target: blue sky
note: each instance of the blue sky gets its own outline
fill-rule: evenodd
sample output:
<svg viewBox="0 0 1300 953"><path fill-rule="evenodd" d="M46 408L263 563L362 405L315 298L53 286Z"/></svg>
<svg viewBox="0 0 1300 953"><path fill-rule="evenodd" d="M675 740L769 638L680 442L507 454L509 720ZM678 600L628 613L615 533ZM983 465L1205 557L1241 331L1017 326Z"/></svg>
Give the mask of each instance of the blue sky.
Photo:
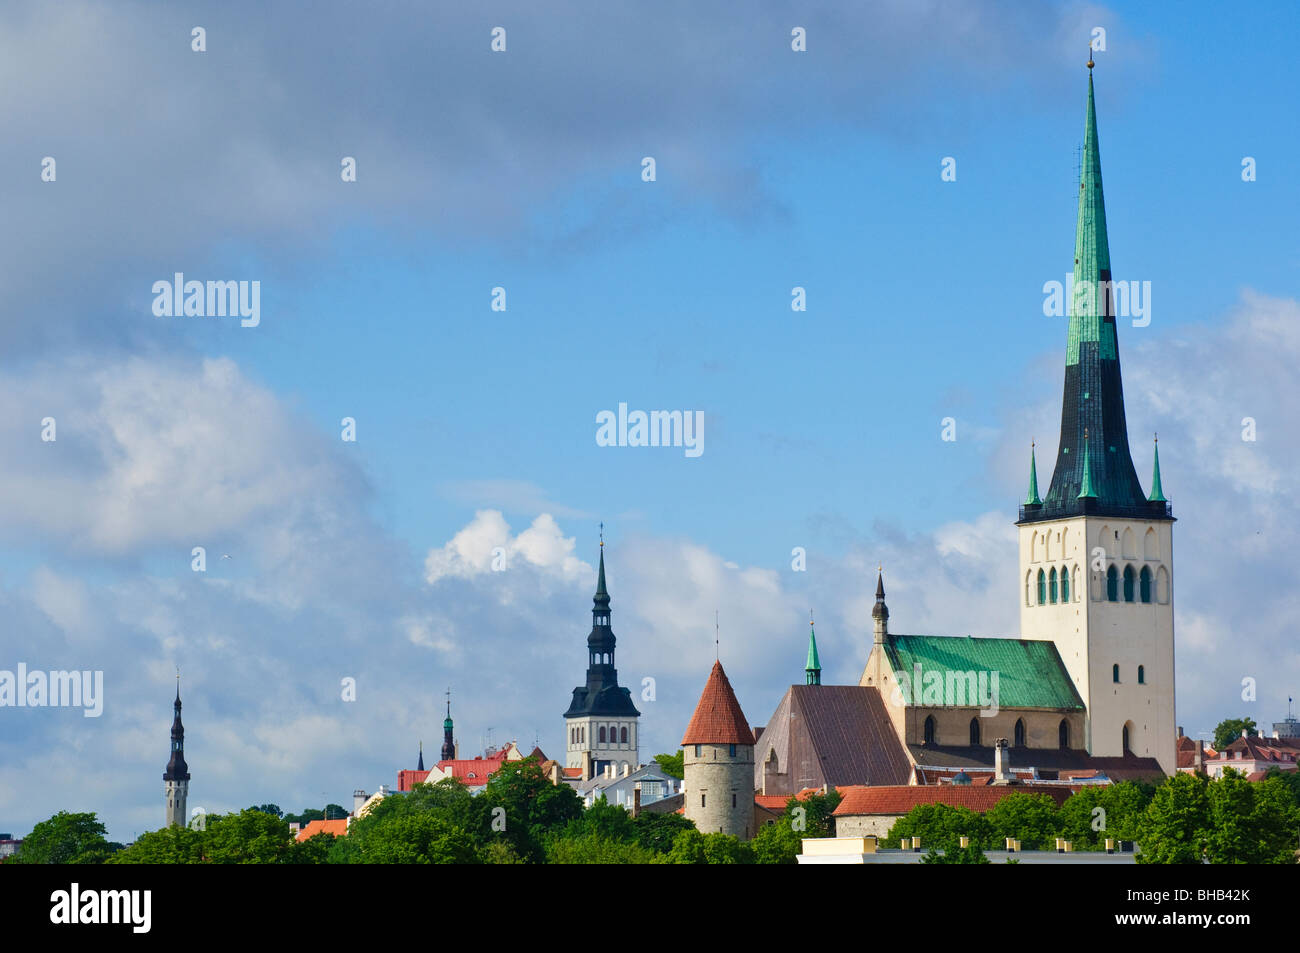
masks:
<svg viewBox="0 0 1300 953"><path fill-rule="evenodd" d="M1243 712L1271 723L1300 684L1291 625L1297 569L1287 554L1297 423L1279 413L1295 395L1298 185L1294 5L1268 3L1228 17L1210 4L886 4L851 12L826 3L748 8L565 4L544 13L520 2L431 15L418 5L386 4L361 28L344 5L319 4L310 21L243 3L164 12L149 4L14 7L0 16L0 60L16 82L0 99L9 134L0 148L8 220L0 389L11 409L0 431L0 592L12 623L0 640L3 661L106 670L106 715L9 711L0 729L0 829L26 830L50 810L29 791L66 791L68 809L99 810L119 839L157 824L173 669L186 669L194 800L218 811L273 799L288 809L388 783L437 732L442 689L452 683L463 746L511 736L559 754L568 689L582 679L598 521L604 519L623 681L655 676L661 688L644 718L645 755L672 748L707 674L715 608L721 613L725 661L750 720L760 725L803 663L806 610L815 606L828 679L856 681L865 657L873 566L883 560L900 630L1007 635L1016 631L1015 506L1024 494L1031 437L1047 484L1059 422L1065 319L1044 317L1042 285L1070 270L1090 30L1107 29L1094 73L1111 250L1117 278L1152 282L1152 324L1118 331L1138 474L1150 481L1150 432L1160 431L1164 487L1176 510L1179 721L1196 733ZM260 280L262 323L152 316L150 286L179 270L191 278ZM706 452L596 446L596 415L618 407L704 411ZM512 552L511 572L486 572L482 553L499 543ZM191 546L235 557L190 573ZM366 689L350 708L336 701L344 675ZM47 413L60 419L56 445L35 439ZM507 53L488 52L489 29L508 27ZM808 52L789 51L792 25L808 27ZM1239 698L1245 676L1261 678L1257 704ZM1259 442L1240 441L1242 417L1259 419ZM339 181L343 155L357 157L358 182ZM57 182L39 181L43 155L58 158ZM808 573L790 571L792 547L808 549ZM207 27L207 52L189 49L193 24ZM357 419L357 442L339 440L341 417ZM807 289L808 311L790 310L792 287ZM942 157L957 159L957 181L940 181ZM657 158L657 182L640 180L645 155ZM1257 159L1258 180L1241 181L1242 157ZM508 311L490 310L494 286L506 288ZM957 418L957 441L939 439L946 416Z"/></svg>

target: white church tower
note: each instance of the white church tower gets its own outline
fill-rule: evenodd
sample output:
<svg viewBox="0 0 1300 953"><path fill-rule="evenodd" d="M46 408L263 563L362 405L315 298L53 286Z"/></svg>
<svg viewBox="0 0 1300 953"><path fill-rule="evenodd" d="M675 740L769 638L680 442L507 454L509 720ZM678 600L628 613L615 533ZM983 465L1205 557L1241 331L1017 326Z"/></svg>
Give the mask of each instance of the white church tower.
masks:
<svg viewBox="0 0 1300 953"><path fill-rule="evenodd" d="M1155 758L1166 775L1176 770L1172 548L1173 509L1163 495L1157 451L1154 456L1151 492L1144 495L1129 450L1116 332L1115 301L1122 288L1112 288L1090 60L1087 107L1074 262L1074 285L1070 306L1061 431L1055 468L1047 495L1040 499L1033 454L1028 497L1019 512L1021 638L1053 641L1088 710L1084 739L1069 739L1069 747L1084 747L1096 757L1132 755Z"/></svg>
<svg viewBox="0 0 1300 953"><path fill-rule="evenodd" d="M171 731L171 753L163 778L165 785L165 827L185 827L188 821L187 810L188 783L191 778L184 755L184 730L181 718L182 703L179 697L179 674L177 680L177 690L174 706L174 719Z"/></svg>

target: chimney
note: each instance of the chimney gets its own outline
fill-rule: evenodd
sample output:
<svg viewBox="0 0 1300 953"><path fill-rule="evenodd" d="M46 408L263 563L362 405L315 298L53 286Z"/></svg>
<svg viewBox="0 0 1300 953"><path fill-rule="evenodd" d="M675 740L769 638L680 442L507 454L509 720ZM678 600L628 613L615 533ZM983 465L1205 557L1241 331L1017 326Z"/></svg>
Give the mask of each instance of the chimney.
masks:
<svg viewBox="0 0 1300 953"><path fill-rule="evenodd" d="M1202 771L1204 758L1204 747L1202 742L1199 738L1196 742L1194 757L1194 771L1198 773Z"/></svg>
<svg viewBox="0 0 1300 953"><path fill-rule="evenodd" d="M582 762L582 770L581 779L584 781L591 780L593 776L593 768L592 755L590 750L583 751Z"/></svg>
<svg viewBox="0 0 1300 953"><path fill-rule="evenodd" d="M1006 738L999 738L995 744L995 759L993 785L1004 785L1013 783L1014 779L1009 764L1009 747Z"/></svg>
<svg viewBox="0 0 1300 953"><path fill-rule="evenodd" d="M634 819L640 814L641 808L641 782L636 782L634 786L631 815Z"/></svg>
<svg viewBox="0 0 1300 953"><path fill-rule="evenodd" d="M628 777L630 773L630 765L626 763L622 765L622 777Z"/></svg>
<svg viewBox="0 0 1300 953"><path fill-rule="evenodd" d="M368 797L366 792L361 789L356 789L354 792L354 804L353 813L354 815L358 814Z"/></svg>

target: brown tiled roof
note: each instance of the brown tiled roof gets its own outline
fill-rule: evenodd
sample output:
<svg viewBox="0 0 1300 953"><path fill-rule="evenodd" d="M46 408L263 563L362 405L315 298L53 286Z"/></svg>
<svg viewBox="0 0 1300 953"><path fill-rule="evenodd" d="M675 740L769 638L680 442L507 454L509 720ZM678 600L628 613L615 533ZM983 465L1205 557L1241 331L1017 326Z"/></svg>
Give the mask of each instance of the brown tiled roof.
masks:
<svg viewBox="0 0 1300 953"><path fill-rule="evenodd" d="M792 685L769 720L755 751L755 782L758 787L764 786L767 759L774 753L781 777L769 779L768 791L775 793L794 790L795 784L906 784L910 778L910 761L895 732L877 687L819 685Z"/></svg>
<svg viewBox="0 0 1300 953"><path fill-rule="evenodd" d="M1038 748L1013 747L1008 749L1009 767L1013 769L1036 768L1043 772L1072 772L1079 769L1099 771L1112 781L1135 780L1158 780L1165 777L1156 759L1128 755L1121 757L1095 757L1080 749ZM907 747L919 766L927 768L951 767L992 769L994 762L994 748L978 746L945 746L912 744Z"/></svg>
<svg viewBox="0 0 1300 953"><path fill-rule="evenodd" d="M715 661L699 701L681 742L682 746L697 744L728 744L753 745L755 741L739 703L719 661Z"/></svg>
<svg viewBox="0 0 1300 953"><path fill-rule="evenodd" d="M967 808L982 813L1013 793L1039 793L1049 795L1059 807L1072 793L1069 787L1018 784L998 786L931 785L919 786L853 786L842 788L843 799L834 812L834 816L857 815L904 815L920 804L943 804Z"/></svg>

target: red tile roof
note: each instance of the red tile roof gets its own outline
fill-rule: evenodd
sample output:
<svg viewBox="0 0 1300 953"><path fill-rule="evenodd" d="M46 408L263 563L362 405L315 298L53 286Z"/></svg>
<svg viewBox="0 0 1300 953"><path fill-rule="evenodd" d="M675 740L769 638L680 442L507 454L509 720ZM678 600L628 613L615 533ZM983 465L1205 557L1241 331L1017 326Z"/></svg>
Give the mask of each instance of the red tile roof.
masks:
<svg viewBox="0 0 1300 953"><path fill-rule="evenodd" d="M566 767L562 769L564 777L580 778L582 774L582 767L576 767L572 768Z"/></svg>
<svg viewBox="0 0 1300 953"><path fill-rule="evenodd" d="M761 807L771 810L783 810L789 799L789 796L777 795L760 795L756 794L754 798L756 804Z"/></svg>
<svg viewBox="0 0 1300 953"><path fill-rule="evenodd" d="M304 841L317 834L326 833L336 836L343 836L347 834L348 818L332 820L313 820L304 827L300 829L296 837L296 841Z"/></svg>
<svg viewBox="0 0 1300 953"><path fill-rule="evenodd" d="M754 746L755 740L748 722L720 663L716 660L699 701L681 742L682 745L705 744L736 744Z"/></svg>
<svg viewBox="0 0 1300 953"><path fill-rule="evenodd" d="M857 815L904 815L919 804L943 804L962 807L983 813L1012 793L1043 793L1053 798L1059 806L1073 793L1069 787L1019 784L1009 785L968 786L945 784L917 786L851 786L840 788L844 798L834 812L834 816Z"/></svg>

